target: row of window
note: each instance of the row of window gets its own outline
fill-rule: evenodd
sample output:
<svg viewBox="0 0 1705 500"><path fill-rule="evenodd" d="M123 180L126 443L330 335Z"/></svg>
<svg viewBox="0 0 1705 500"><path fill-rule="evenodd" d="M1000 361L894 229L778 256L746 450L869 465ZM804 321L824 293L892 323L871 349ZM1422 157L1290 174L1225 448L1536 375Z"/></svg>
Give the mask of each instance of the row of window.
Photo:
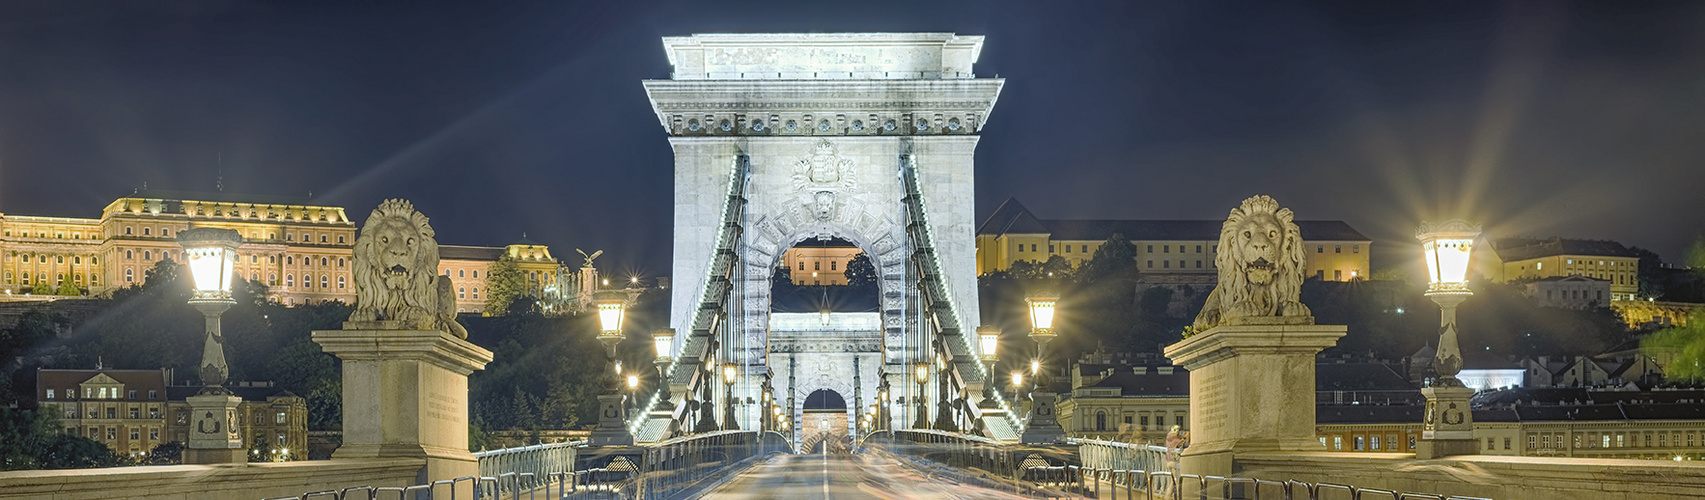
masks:
<svg viewBox="0 0 1705 500"><path fill-rule="evenodd" d="M75 240L79 240L83 239L84 233L71 233L71 239ZM53 237L57 239L66 239L65 232L56 231ZM30 236L29 230L19 231L18 236L26 238ZM36 238L48 238L48 234L39 230L36 234ZM13 236L13 231L9 229L4 231L4 236L9 237ZM90 232L87 239L97 239L96 233Z"/></svg>
<svg viewBox="0 0 1705 500"><path fill-rule="evenodd" d="M1685 447L1694 447L1699 434L1694 431L1656 431L1658 432L1573 433L1573 448L1613 448L1636 447L1662 447L1681 446L1685 437ZM1527 433L1527 449L1563 449L1566 445L1564 432L1554 433ZM1505 449L1509 449L1508 438L1505 438Z"/></svg>
<svg viewBox="0 0 1705 500"><path fill-rule="evenodd" d="M136 401L138 397L138 390L132 389L125 391L120 388L102 387L83 387L83 399L119 399L122 392L126 395L125 399ZM77 391L73 389L65 389L64 394L67 400L76 400ZM158 390L152 389L147 391L148 401L157 401L159 397ZM48 387L45 391L45 400L54 400L56 396L56 390Z"/></svg>
<svg viewBox="0 0 1705 500"><path fill-rule="evenodd" d="M163 419L163 415L158 408L148 408L148 419ZM77 419L78 415L75 408L67 406L64 410L64 417L67 419ZM87 408L86 414L88 419L96 419L100 418L100 408ZM141 409L133 407L128 409L128 419L141 419ZM105 419L118 419L116 408L108 407L105 410Z"/></svg>
<svg viewBox="0 0 1705 500"><path fill-rule="evenodd" d="M105 436L105 441L112 441L116 440L120 427L107 427L93 426L87 428L85 437L92 439L101 440L103 435ZM130 427L128 434L130 441L136 441L140 440L140 428L136 427ZM157 427L149 427L148 430L149 439L155 441L160 440L160 429ZM72 427L71 431L75 434L77 429Z"/></svg>
<svg viewBox="0 0 1705 500"><path fill-rule="evenodd" d="M1172 245L1161 245L1161 253L1171 253ZM1203 253L1203 245L1197 244L1199 245L1194 245L1194 253ZM1177 246L1178 252L1181 253L1186 253L1187 246L1182 244ZM1146 253L1154 253L1155 245L1146 245ZM1217 245L1212 245L1212 250L1217 252Z"/></svg>
<svg viewBox="0 0 1705 500"><path fill-rule="evenodd" d="M1350 441L1351 451L1398 451L1401 443L1397 434L1390 434L1382 435L1375 434L1366 436L1360 435L1354 435ZM1329 446L1331 451L1345 451L1345 440L1343 435L1319 436L1320 444ZM1407 439L1407 450L1413 451L1416 447L1416 438L1415 434L1408 434Z"/></svg>
<svg viewBox="0 0 1705 500"><path fill-rule="evenodd" d="M1172 269L1171 261L1161 261L1161 269ZM1148 260L1146 263L1146 267L1150 269L1155 269L1155 260ZM1196 260L1194 269L1202 269L1204 260ZM1177 269L1185 269L1187 261L1183 260L1179 260ZM1209 266L1212 267L1213 265L1210 261Z"/></svg>
<svg viewBox="0 0 1705 500"><path fill-rule="evenodd" d="M811 270L817 271L821 270L821 261L814 261L812 264L813 269ZM831 271L837 270L838 262L831 259L829 267ZM798 270L805 271L805 262L801 260L798 264Z"/></svg>
<svg viewBox="0 0 1705 500"><path fill-rule="evenodd" d="M62 282L66 279L65 273L58 273L54 281L49 281L46 273L35 273L35 283L40 284L46 284L50 285ZM32 283L30 273L25 272L18 275L21 279L19 284L28 285ZM100 281L98 273L89 275L89 285L94 286L99 285ZM14 283L14 273L8 270L4 275L5 283L9 285ZM73 273L72 278L74 284L82 284L84 276L80 273Z"/></svg>
<svg viewBox="0 0 1705 500"><path fill-rule="evenodd" d="M1353 244L1352 247L1352 254L1359 254L1360 246L1359 244ZM1334 253L1341 254L1343 245L1334 245ZM1324 254L1324 245L1317 245L1317 254Z"/></svg>
<svg viewBox="0 0 1705 500"><path fill-rule="evenodd" d="M31 255L27 254L15 254L19 263L26 264L31 262ZM38 263L45 264L49 262L47 254L37 254L35 259ZM59 264L65 264L65 255L55 255L54 263ZM83 259L79 256L72 256L72 263L75 265L81 265ZM90 265L98 265L98 259L94 256L90 256L89 261Z"/></svg>
<svg viewBox="0 0 1705 500"><path fill-rule="evenodd" d="M1117 430L1109 427L1108 414L1104 411L1096 411L1094 430L1099 431ZM1150 430L1151 417L1145 414L1137 417L1138 430ZM1153 417L1154 431L1166 427L1166 415L1157 415ZM1186 419L1184 414L1174 414L1174 425L1182 428L1186 427ZM1128 415L1123 417L1123 423L1128 425L1133 424L1133 417Z"/></svg>
<svg viewBox="0 0 1705 500"><path fill-rule="evenodd" d="M318 243L324 244L331 243L330 235L322 233L318 235ZM301 233L300 241L304 243L311 243L314 239L313 234ZM153 236L151 227L143 226L141 230L141 236ZM294 234L286 232L283 241L290 242L298 241ZM344 245L347 241L347 235L339 234L336 238L336 243ZM170 237L172 231L168 228L160 228L160 237ZM123 226L123 235L134 235L132 226ZM256 231L252 231L246 236L250 239L259 239L260 233ZM277 233L267 233L266 240L277 240Z"/></svg>
<svg viewBox="0 0 1705 500"><path fill-rule="evenodd" d="M458 299L463 299L467 298L466 293L466 287L458 287ZM472 299L479 300L479 292L478 287L472 287Z"/></svg>

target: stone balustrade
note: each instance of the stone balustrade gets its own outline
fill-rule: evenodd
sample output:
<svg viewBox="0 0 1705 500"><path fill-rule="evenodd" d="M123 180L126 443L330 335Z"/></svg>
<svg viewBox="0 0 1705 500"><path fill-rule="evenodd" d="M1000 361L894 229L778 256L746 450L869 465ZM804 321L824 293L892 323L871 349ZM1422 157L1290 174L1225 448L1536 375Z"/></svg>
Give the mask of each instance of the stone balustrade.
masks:
<svg viewBox="0 0 1705 500"><path fill-rule="evenodd" d="M1705 462L1498 456L1457 456L1433 460L1415 460L1412 453L1293 452L1239 454L1236 460L1239 471L1234 475L1281 481L1288 480L1349 485L1357 487L1510 500L1705 498Z"/></svg>

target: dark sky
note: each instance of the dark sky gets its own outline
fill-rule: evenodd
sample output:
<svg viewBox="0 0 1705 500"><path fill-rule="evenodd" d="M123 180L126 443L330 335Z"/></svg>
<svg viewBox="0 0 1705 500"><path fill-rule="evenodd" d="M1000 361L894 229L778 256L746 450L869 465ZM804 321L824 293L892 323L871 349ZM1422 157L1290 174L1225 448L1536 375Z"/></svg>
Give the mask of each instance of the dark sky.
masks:
<svg viewBox="0 0 1705 500"><path fill-rule="evenodd" d="M211 191L221 165L227 192L315 196L362 219L382 197L408 197L433 219L442 243L499 245L528 234L574 264L572 248L603 249L617 273L664 274L670 258L671 153L639 82L669 75L659 36L720 32L944 31L987 36L976 72L1008 79L978 150L978 214L986 214L1007 197L1017 197L1042 218L1220 218L1243 197L1267 192L1309 219L1344 219L1406 261L1417 219L1462 215L1481 220L1497 234L1611 239L1656 250L1673 262L1705 224L1705 3L1346 2L1333 4L1022 1L896 2L462 2L54 2L4 0L0 2L0 212L93 217L106 203L139 187Z"/></svg>

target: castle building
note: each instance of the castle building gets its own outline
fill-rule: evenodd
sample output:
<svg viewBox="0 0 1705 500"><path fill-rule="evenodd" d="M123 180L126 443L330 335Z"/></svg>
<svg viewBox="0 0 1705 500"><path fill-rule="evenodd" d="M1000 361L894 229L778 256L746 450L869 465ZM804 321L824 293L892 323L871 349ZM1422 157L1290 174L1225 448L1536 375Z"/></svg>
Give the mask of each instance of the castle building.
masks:
<svg viewBox="0 0 1705 500"><path fill-rule="evenodd" d="M358 228L342 207L319 205L305 198L209 193L187 193L151 190L116 199L103 210L99 218L77 218L0 214L0 300L57 295L67 281L83 294L99 296L144 282L147 271L164 258L182 261L182 249L174 236L191 227L212 227L235 230L244 237L233 272L252 282L267 284L271 300L286 304L332 301L354 302L353 249ZM462 292L463 312L481 312L483 304L478 291L485 289L489 266L505 253L515 256L529 280L528 289L541 290L556 280L558 262L544 245L525 240L503 247L441 246L441 272L449 274Z"/></svg>
<svg viewBox="0 0 1705 500"><path fill-rule="evenodd" d="M1490 261L1480 264L1484 273L1491 280L1502 282L1576 276L1609 281L1609 300L1601 303L1636 299L1638 291L1639 256L1622 244L1612 241L1565 239L1498 238L1491 241Z"/></svg>
<svg viewBox="0 0 1705 500"><path fill-rule="evenodd" d="M1038 219L1015 199L1008 199L978 228L976 236L976 265L978 275L1008 270L1018 261L1045 262L1055 256L1062 257L1075 267L1090 261L1101 244L1114 234L1121 234L1135 246L1137 268L1152 281L1187 283L1212 283L1218 273L1214 261L1223 221L1213 220L1060 220ZM1369 256L1371 241L1343 221L1300 221L1295 221L1301 231L1306 255L1305 274L1321 280L1344 281L1366 277L1370 273Z"/></svg>
<svg viewBox="0 0 1705 500"><path fill-rule="evenodd" d="M191 408L185 399L198 393L200 386L169 385L169 370L126 370L106 369L84 370L38 369L36 398L42 410L58 413L64 432L101 442L116 452L136 456L147 453L156 446L171 442L188 442ZM266 449L271 458L303 459L307 454L307 412L305 399L266 383L234 382L226 387L243 400L239 407L240 428L246 444Z"/></svg>

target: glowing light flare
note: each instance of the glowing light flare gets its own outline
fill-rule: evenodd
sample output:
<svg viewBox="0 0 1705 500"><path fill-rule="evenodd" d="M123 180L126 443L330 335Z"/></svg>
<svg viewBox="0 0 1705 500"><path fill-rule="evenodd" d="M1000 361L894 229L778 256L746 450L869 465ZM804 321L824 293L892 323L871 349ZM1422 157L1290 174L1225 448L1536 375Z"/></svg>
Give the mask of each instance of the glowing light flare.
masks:
<svg viewBox="0 0 1705 500"><path fill-rule="evenodd" d="M927 384L929 379L930 369L930 364L926 362L922 363L918 363L914 365L914 374L919 384Z"/></svg>
<svg viewBox="0 0 1705 500"><path fill-rule="evenodd" d="M738 374L738 368L736 364L732 363L723 364L723 375L726 385L732 385L735 381Z"/></svg>
<svg viewBox="0 0 1705 500"><path fill-rule="evenodd" d="M630 374L626 376L626 384L630 392L638 388L639 382L639 376Z"/></svg>
<svg viewBox="0 0 1705 500"><path fill-rule="evenodd" d="M1011 383L1014 387L1018 387L1023 385L1024 376L1023 372L1019 371L1015 371L1010 373Z"/></svg>
<svg viewBox="0 0 1705 500"><path fill-rule="evenodd" d="M608 294L600 294L605 296L596 299L596 305L600 327L600 337L612 337L619 336L623 326L626 302L625 297Z"/></svg>

